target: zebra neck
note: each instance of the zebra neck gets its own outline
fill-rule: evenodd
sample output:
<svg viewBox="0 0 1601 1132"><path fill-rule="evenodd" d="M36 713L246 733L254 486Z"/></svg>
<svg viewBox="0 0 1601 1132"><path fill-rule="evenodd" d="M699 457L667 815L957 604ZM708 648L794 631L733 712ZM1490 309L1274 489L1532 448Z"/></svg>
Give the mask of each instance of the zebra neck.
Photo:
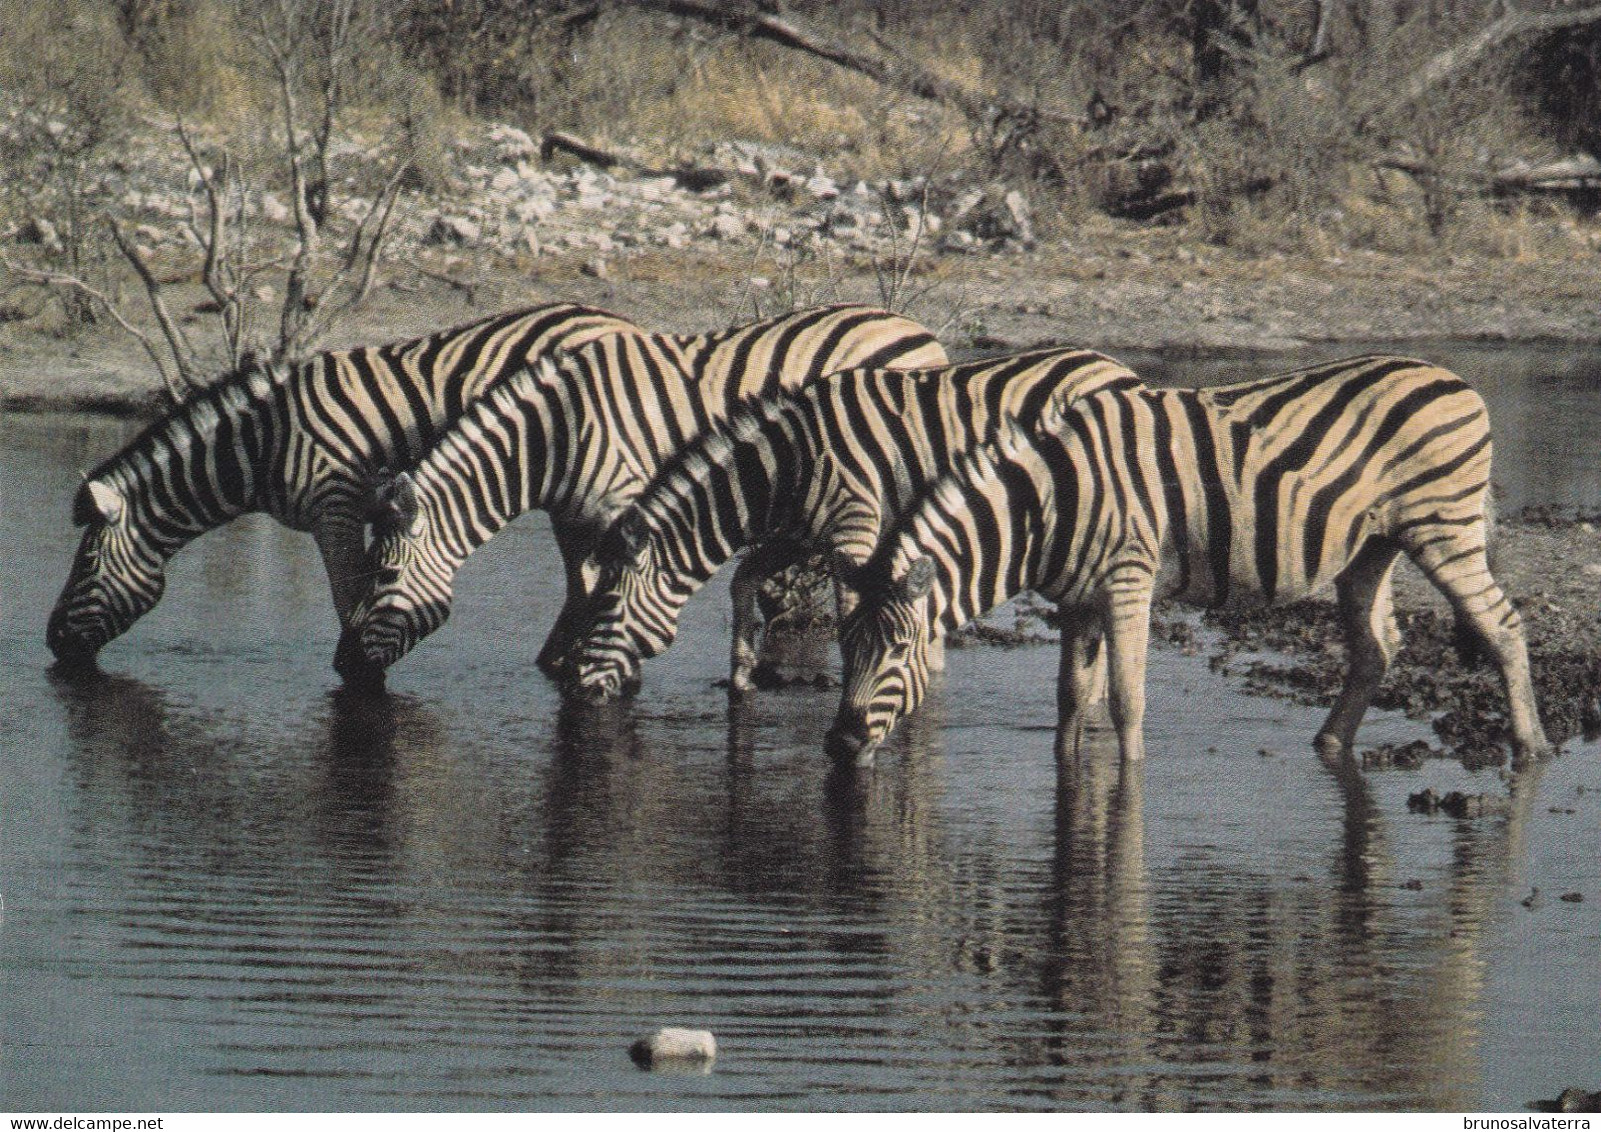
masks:
<svg viewBox="0 0 1601 1132"><path fill-rule="evenodd" d="M155 549L169 555L200 535L225 524L243 514L264 508L262 493L279 456L274 415L240 389L229 385L199 394L196 399L146 431L119 454L86 477L111 483L129 502L131 510Z"/></svg>
<svg viewBox="0 0 1601 1132"><path fill-rule="evenodd" d="M780 422L767 418L754 430L747 419L699 443L681 457L673 472L660 477L641 503L669 554L683 575L704 582L739 551L759 540L795 534L803 504L803 485L809 481L814 463L811 453L793 441Z"/></svg>
<svg viewBox="0 0 1601 1132"><path fill-rule="evenodd" d="M543 508L557 521L596 521L600 502L617 487L620 445L608 443L585 426L593 417L591 409L571 388L537 383L521 373L470 407L416 470L415 481L436 535L452 556L462 560L523 513Z"/></svg>

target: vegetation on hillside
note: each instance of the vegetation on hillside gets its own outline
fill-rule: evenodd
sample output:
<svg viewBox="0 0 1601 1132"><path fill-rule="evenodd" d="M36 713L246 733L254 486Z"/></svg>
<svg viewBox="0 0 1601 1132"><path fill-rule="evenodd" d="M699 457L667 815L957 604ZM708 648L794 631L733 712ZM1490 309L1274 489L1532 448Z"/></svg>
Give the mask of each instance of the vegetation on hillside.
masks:
<svg viewBox="0 0 1601 1132"><path fill-rule="evenodd" d="M1255 252L1332 252L1342 247L1528 255L1564 243L1589 252L1589 217L1601 187L1601 5L1566 0L1134 0L536 0L10 0L0 34L0 249L14 278L51 294L73 324L122 317L125 290L150 298L168 346L146 343L176 386L192 375L194 350L159 317L160 271L118 219L130 193L117 182L135 139L164 138L189 160L198 276L212 294L228 361L236 363L261 326L275 355L300 355L370 288L396 193L451 190L450 145L467 118L486 118L644 156L658 170L715 164L716 143L757 143L803 177L820 164L835 178L918 181L926 194L997 183L1027 195L1041 239L1076 232L1091 218L1177 226L1193 239ZM291 238L268 247L249 225L261 193L285 204ZM0 314L21 318L7 290Z"/></svg>

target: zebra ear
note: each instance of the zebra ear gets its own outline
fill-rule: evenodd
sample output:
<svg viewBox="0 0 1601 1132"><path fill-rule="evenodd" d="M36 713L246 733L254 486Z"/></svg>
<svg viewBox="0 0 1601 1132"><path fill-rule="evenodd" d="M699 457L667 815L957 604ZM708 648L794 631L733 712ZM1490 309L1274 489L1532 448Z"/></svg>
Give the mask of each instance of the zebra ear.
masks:
<svg viewBox="0 0 1601 1132"><path fill-rule="evenodd" d="M92 508L105 523L114 524L120 522L125 510L124 498L117 490L99 481L91 480L84 484L87 499ZM74 517L79 525L85 525L92 516L83 513L83 508L76 508L80 512Z"/></svg>
<svg viewBox="0 0 1601 1132"><path fill-rule="evenodd" d="M598 550L599 557L613 562L631 564L637 566L643 565L648 544L648 527L642 514L634 508L624 511L608 530Z"/></svg>
<svg viewBox="0 0 1601 1132"><path fill-rule="evenodd" d="M927 595L931 590L935 575L934 561L925 555L912 561L906 572L895 584L895 594L898 599L905 602L913 602Z"/></svg>

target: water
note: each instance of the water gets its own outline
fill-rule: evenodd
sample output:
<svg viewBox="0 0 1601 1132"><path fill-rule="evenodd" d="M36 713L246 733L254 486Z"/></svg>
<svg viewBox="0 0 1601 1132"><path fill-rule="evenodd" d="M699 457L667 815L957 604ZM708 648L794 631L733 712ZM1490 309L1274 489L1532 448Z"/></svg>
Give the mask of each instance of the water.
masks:
<svg viewBox="0 0 1601 1132"><path fill-rule="evenodd" d="M73 685L50 675L42 627L77 540L65 518L78 471L122 443L127 427L89 418L11 416L0 432L0 1109L965 1109L1518 1108L1570 1086L1601 1087L1601 772L1595 746L1578 746L1518 784L1511 816L1462 822L1407 813L1405 795L1426 786L1504 793L1496 775L1438 763L1419 770L1337 775L1308 753L1319 712L1239 695L1197 656L1153 655L1147 766L1125 773L1102 741L1081 770L1058 778L1052 755L1054 649L954 650L943 692L896 736L868 775L831 774L819 749L835 698L822 690L770 694L737 715L710 684L726 663L726 594L715 585L690 605L679 646L647 668L647 689L630 708L568 711L532 665L558 600L559 571L542 516L521 520L466 565L452 622L397 667L384 700L344 697L330 668L334 620L310 539L254 518L207 536L173 560L162 604L104 654L105 679ZM1509 355L1490 394L1499 432L1498 475L1528 501L1596 504L1598 368L1566 367ZM713 1028L722 1050L711 1074L644 1074L626 1056L633 1038L672 1023ZM1366 740L1423 737L1425 725L1375 714Z"/></svg>

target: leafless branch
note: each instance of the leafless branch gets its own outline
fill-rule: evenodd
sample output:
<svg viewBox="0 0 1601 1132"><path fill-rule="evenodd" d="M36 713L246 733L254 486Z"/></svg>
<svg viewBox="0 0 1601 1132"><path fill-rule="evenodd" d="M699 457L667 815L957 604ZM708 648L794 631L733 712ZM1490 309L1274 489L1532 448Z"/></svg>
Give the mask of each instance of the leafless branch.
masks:
<svg viewBox="0 0 1601 1132"><path fill-rule="evenodd" d="M114 218L108 218L108 226L119 249L140 278L158 323L173 355L179 378L184 386L196 385L196 367L194 350L167 308L161 293L161 286L138 248L127 236ZM166 367L160 367L170 390L174 383L167 379Z"/></svg>
<svg viewBox="0 0 1601 1132"><path fill-rule="evenodd" d="M124 330L138 341L151 359L161 377L168 395L175 401L181 401L187 392L186 385L192 385L187 376L181 373L178 379L174 377L156 344L151 337L127 319L112 298L79 277L65 273L40 270L19 264L4 255L0 255L0 264L19 279L27 283L52 289L66 289L77 292L94 302Z"/></svg>

